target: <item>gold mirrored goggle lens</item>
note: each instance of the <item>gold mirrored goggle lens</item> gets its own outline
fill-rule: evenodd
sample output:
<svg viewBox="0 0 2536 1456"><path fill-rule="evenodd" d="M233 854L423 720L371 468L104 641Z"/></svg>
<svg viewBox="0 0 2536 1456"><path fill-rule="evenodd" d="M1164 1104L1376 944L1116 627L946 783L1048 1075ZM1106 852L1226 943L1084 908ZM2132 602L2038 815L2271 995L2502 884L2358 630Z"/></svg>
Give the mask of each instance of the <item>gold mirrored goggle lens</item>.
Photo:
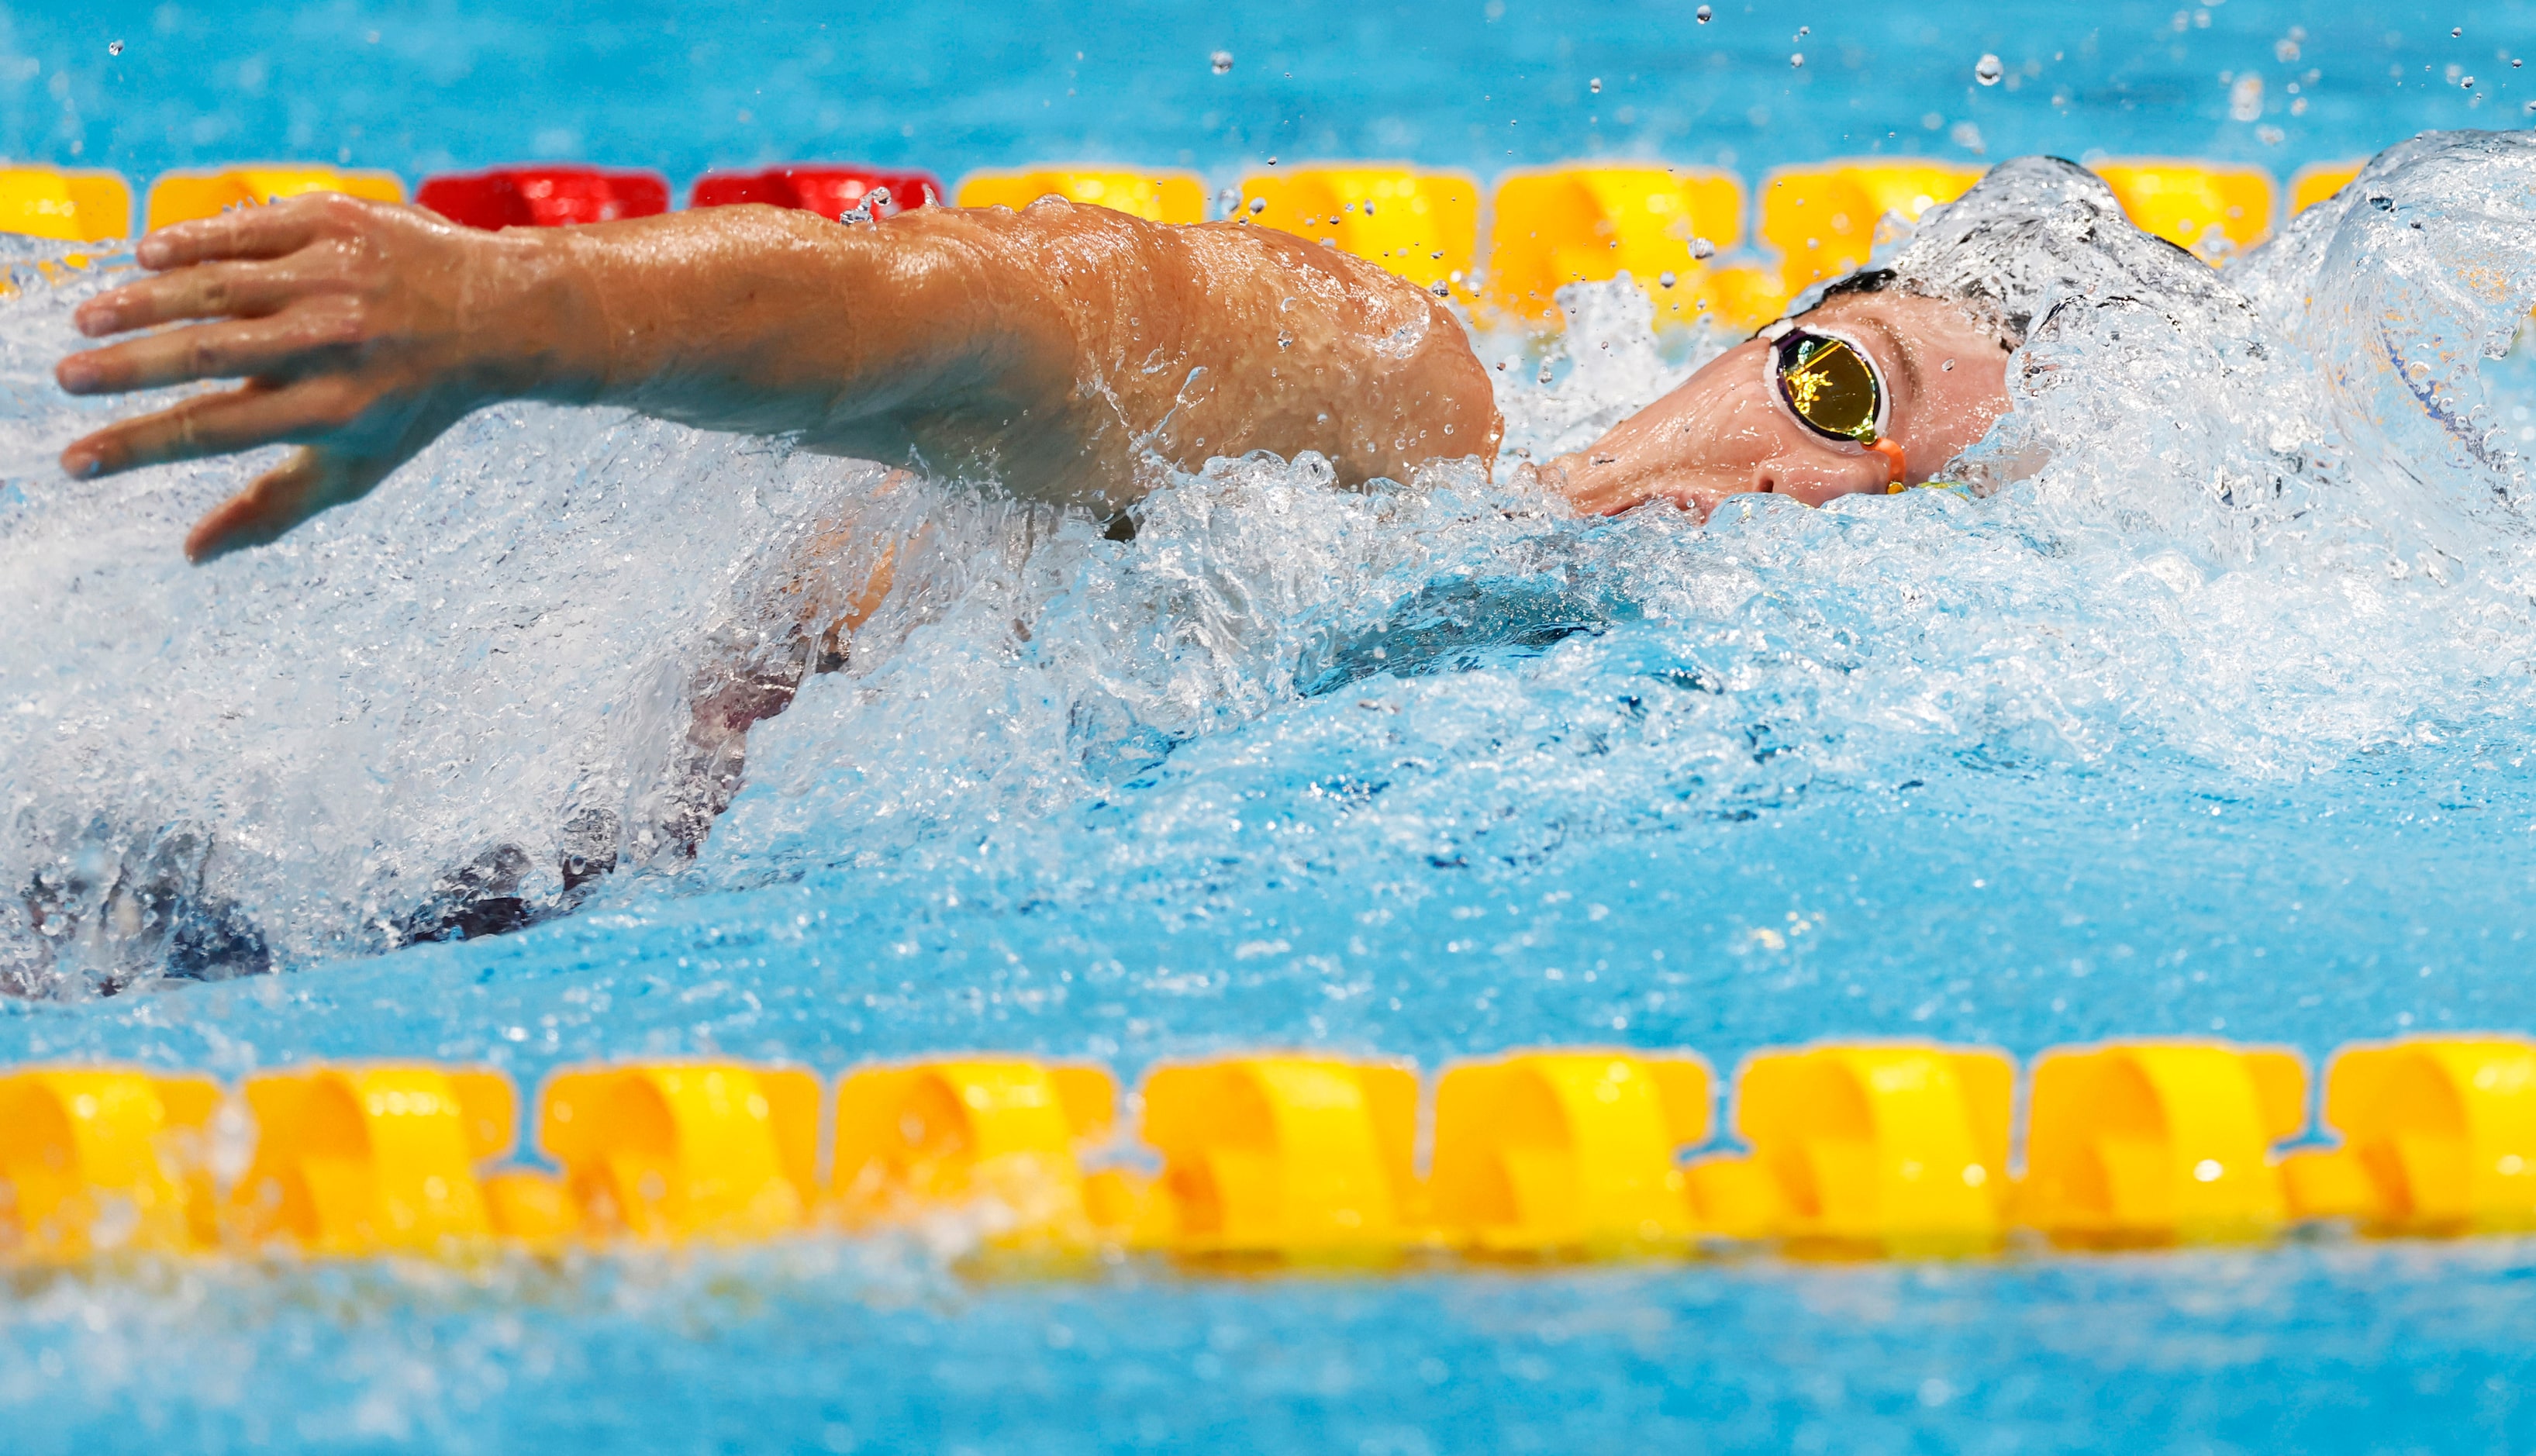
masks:
<svg viewBox="0 0 2536 1456"><path fill-rule="evenodd" d="M1875 441L1880 408L1880 383L1871 365L1846 341L1802 333L1791 333L1778 343L1777 376L1783 399L1803 422L1819 433L1864 444Z"/></svg>

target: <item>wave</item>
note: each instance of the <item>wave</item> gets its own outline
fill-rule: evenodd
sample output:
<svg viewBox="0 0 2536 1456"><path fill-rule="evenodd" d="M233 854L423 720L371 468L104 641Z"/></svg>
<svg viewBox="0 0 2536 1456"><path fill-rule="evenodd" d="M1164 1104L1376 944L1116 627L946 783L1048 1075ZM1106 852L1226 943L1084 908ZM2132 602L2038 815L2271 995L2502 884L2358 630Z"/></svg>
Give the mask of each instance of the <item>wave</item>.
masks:
<svg viewBox="0 0 2536 1456"><path fill-rule="evenodd" d="M1495 478L1463 465L1343 493L1318 458L1220 460L1171 480L1138 508L1131 541L1100 521L752 439L704 435L612 411L507 406L475 414L372 495L270 547L193 569L176 550L184 525L266 462L248 458L71 483L50 457L107 408L51 389L71 307L129 265L21 244L0 318L0 554L12 631L0 640L0 981L23 994L66 995L308 965L547 915L814 875L960 870L1026 905L1139 890L1195 909L1297 875L1411 881L1441 866L1517 873L1575 845L1946 775L2160 773L2214 791L2338 772L2386 748L2524 732L2535 721L2536 563L2523 452L2536 435L2524 325L2536 284L2536 147L2520 134L2441 134L2392 148L2338 196L2219 274L2066 281L2034 315L2009 378L2015 408L1953 473L1978 487L1804 507L1762 496L1732 501L1703 529L1663 510L1582 521L1531 485L1519 463L1577 446L1680 379L1724 340L1653 332L1645 297L1625 283L1568 290L1569 332L1550 343L1485 336L1509 432ZM837 663L800 631L886 560L896 584ZM698 729L708 714L772 691L787 705L736 744Z"/></svg>

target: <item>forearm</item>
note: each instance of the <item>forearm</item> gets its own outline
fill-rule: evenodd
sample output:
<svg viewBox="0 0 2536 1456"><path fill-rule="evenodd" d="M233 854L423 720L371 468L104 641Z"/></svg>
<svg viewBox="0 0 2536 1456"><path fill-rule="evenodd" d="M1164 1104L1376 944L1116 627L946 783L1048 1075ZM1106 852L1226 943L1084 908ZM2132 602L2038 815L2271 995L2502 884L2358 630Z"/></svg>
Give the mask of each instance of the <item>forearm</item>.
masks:
<svg viewBox="0 0 2536 1456"><path fill-rule="evenodd" d="M1082 344L1010 255L1012 240L954 214L928 228L847 226L802 212L740 206L554 231L512 230L488 241L472 310L471 344L493 393L566 403L611 404L709 429L799 436L818 448L862 453L904 451L914 421L963 411L1045 408L1076 372Z"/></svg>

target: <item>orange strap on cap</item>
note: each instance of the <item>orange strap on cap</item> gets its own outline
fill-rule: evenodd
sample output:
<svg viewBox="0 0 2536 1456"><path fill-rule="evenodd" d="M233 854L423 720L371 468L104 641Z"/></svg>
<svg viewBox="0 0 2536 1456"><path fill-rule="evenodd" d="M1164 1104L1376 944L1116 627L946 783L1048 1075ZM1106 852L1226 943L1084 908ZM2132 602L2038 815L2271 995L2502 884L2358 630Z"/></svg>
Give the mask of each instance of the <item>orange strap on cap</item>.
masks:
<svg viewBox="0 0 2536 1456"><path fill-rule="evenodd" d="M1904 485L1908 476L1907 459L1904 449L1897 441L1888 437L1875 440L1868 444L1867 449L1884 457L1888 467L1888 493L1897 493Z"/></svg>

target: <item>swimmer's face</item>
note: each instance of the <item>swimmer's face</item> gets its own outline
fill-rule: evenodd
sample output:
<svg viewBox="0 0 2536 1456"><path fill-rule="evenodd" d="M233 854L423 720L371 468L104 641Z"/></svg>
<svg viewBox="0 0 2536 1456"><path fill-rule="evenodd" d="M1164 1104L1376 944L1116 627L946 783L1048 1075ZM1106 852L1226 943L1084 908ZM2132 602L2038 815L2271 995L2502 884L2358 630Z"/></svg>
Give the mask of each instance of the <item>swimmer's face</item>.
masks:
<svg viewBox="0 0 2536 1456"><path fill-rule="evenodd" d="M1670 501L1703 518L1726 496L1777 492L1815 506L1845 494L1887 492L1892 472L1888 456L1849 441L1830 439L1805 425L1781 400L1770 370L1772 345L1756 338L1726 351L1670 394L1612 429L1589 449L1551 461L1544 477L1584 513L1615 514L1654 500ZM1892 292L1841 295L1804 316L1799 326L1836 331L1869 356L1888 397L1885 438L1902 445L1910 483L1919 483L1980 438L2008 408L2003 375L2009 347L1952 303Z"/></svg>

